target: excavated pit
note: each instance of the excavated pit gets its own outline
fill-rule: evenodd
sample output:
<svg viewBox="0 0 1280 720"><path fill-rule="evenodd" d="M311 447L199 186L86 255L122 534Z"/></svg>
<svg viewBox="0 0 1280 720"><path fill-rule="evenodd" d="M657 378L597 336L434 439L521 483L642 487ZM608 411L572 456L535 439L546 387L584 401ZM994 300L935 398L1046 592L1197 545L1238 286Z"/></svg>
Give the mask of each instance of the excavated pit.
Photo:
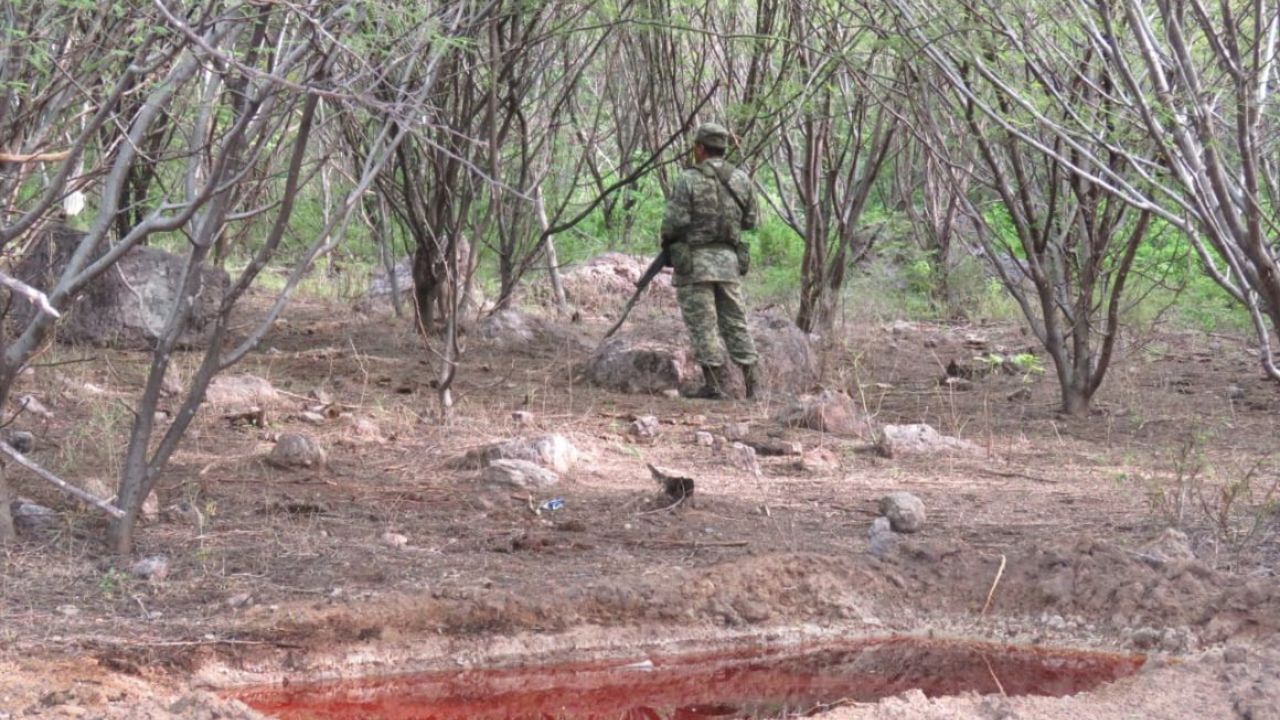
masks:
<svg viewBox="0 0 1280 720"><path fill-rule="evenodd" d="M794 648L753 648L672 656L506 668L472 669L245 688L227 694L266 714L283 720L361 720L530 719L584 720L588 719L777 718L809 715L849 701L869 702L918 688L931 698L962 693L1062 696L1083 692L1136 673L1146 657L1054 648L899 636Z"/></svg>

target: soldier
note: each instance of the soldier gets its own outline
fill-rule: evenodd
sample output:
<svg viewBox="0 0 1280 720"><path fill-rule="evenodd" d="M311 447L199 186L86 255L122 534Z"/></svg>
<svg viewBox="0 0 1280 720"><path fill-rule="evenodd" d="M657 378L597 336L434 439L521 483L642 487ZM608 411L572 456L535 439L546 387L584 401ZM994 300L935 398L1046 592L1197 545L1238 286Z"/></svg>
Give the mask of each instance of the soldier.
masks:
<svg viewBox="0 0 1280 720"><path fill-rule="evenodd" d="M706 123L697 128L693 148L694 164L680 174L666 209L661 234L663 247L669 251L680 308L693 345L695 357L702 369L705 384L690 397L724 400L727 377L721 338L732 361L742 369L748 399L757 396L757 352L749 331L740 282L749 265L748 249L740 233L754 228L759 216L748 176L723 160L728 143L728 131L716 123Z"/></svg>

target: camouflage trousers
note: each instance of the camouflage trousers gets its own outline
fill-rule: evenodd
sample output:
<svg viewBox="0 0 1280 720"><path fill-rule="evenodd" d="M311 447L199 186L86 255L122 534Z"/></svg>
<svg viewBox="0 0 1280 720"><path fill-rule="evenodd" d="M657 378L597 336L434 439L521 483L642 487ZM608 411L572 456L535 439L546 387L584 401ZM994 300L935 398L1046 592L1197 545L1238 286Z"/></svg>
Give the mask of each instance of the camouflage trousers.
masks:
<svg viewBox="0 0 1280 720"><path fill-rule="evenodd" d="M677 300L690 335L696 360L700 365L719 366L723 364L721 337L730 357L738 365L751 365L757 362L758 357L755 345L748 329L745 305L739 283L696 282L677 286Z"/></svg>

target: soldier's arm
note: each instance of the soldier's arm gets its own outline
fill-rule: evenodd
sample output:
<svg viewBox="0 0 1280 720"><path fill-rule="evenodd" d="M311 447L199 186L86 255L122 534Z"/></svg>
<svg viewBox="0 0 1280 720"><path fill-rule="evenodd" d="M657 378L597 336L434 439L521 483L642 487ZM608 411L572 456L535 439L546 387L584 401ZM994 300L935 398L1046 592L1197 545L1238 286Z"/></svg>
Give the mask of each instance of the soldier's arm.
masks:
<svg viewBox="0 0 1280 720"><path fill-rule="evenodd" d="M684 173L678 178L666 207L661 230L661 236L662 246L665 247L672 242L678 242L682 239L691 221L691 205L689 187Z"/></svg>

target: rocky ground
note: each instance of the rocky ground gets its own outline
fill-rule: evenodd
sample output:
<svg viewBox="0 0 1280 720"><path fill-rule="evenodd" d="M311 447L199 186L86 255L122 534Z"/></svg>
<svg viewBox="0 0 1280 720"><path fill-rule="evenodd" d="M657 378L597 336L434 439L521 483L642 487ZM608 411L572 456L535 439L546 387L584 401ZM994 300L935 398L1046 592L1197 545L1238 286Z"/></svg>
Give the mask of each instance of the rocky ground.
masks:
<svg viewBox="0 0 1280 720"><path fill-rule="evenodd" d="M597 290L634 268L593 268L577 291L577 322L548 311L509 313L470 328L452 418L439 421L429 350L385 306L364 304L358 314L337 301L305 300L294 306L256 355L219 384L159 488L134 557L116 559L102 549L103 520L33 479L20 480L22 541L0 552L0 717L244 718L254 713L217 693L244 683L485 663L507 664L591 655L625 657L678 642L692 647L735 640L924 633L1148 653L1153 659L1139 675L1073 699L906 696L831 710L832 718L1271 718L1277 714L1278 611L1272 434L1280 393L1262 380L1243 340L1171 331L1127 339L1092 416L1059 417L1052 374L1012 360L1029 346L1015 328L898 322L852 324L841 338L810 343L765 311L755 321L769 360L770 390L761 403L685 401L672 391L693 376L668 291L656 294L618 338L599 350L596 341L624 294ZM23 382L48 414L25 414L16 425L35 436L34 458L73 482L107 493L145 370L145 354L59 347Z"/></svg>

